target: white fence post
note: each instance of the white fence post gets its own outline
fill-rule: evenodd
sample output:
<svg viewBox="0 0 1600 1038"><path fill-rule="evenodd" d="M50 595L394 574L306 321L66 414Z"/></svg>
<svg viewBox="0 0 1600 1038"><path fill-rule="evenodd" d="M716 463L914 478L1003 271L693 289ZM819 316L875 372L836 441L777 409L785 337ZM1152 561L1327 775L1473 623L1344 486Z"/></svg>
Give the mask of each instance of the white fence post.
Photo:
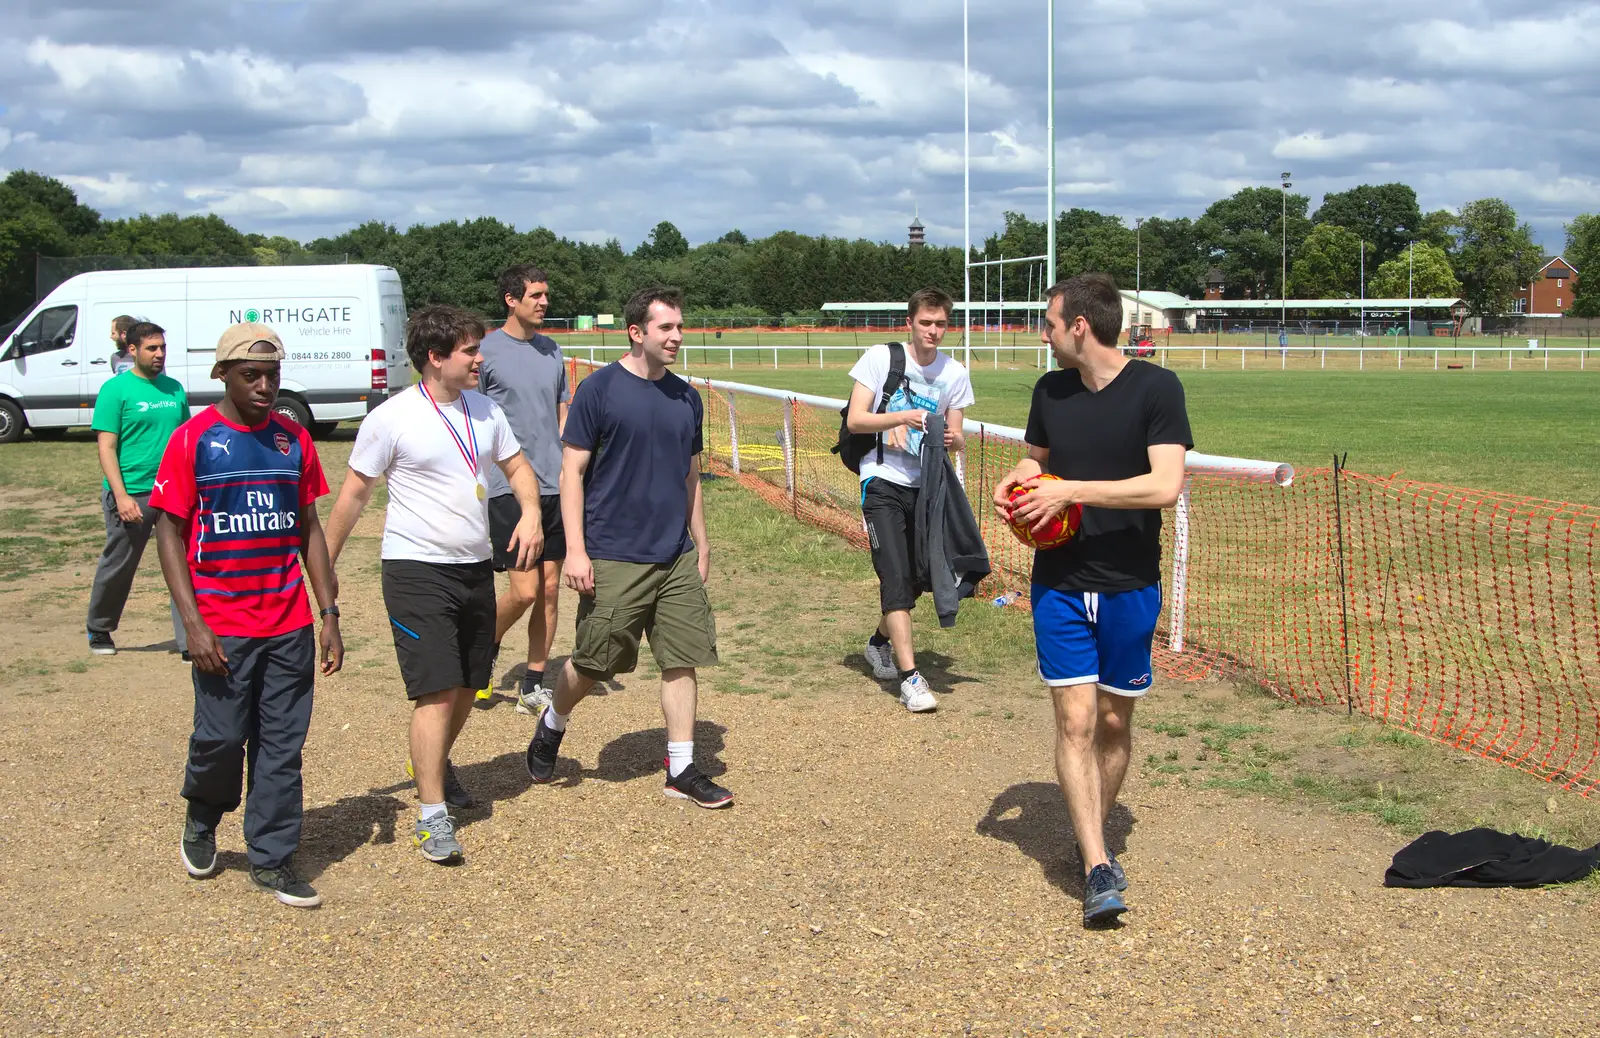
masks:
<svg viewBox="0 0 1600 1038"><path fill-rule="evenodd" d="M727 395L727 401L729 418L731 453L731 469L736 475L741 473L741 463L737 425L736 395L730 391Z"/></svg>
<svg viewBox="0 0 1600 1038"><path fill-rule="evenodd" d="M1173 560L1173 596L1169 627L1169 648L1176 653L1183 652L1186 609L1186 599L1189 544L1189 522L1190 482L1187 476L1175 508Z"/></svg>
<svg viewBox="0 0 1600 1038"><path fill-rule="evenodd" d="M796 489L795 474L794 429L793 415L794 411L794 400L786 400L783 413L783 450L786 490L792 501Z"/></svg>

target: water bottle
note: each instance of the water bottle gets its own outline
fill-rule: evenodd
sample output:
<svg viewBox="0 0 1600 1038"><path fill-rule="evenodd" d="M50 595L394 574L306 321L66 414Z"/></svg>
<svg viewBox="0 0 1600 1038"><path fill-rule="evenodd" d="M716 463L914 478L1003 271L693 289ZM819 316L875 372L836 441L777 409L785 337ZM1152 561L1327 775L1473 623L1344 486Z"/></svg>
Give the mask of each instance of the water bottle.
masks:
<svg viewBox="0 0 1600 1038"><path fill-rule="evenodd" d="M1011 605L1019 599L1020 595L1018 591L1008 591L992 600L992 604L996 607L1006 607Z"/></svg>

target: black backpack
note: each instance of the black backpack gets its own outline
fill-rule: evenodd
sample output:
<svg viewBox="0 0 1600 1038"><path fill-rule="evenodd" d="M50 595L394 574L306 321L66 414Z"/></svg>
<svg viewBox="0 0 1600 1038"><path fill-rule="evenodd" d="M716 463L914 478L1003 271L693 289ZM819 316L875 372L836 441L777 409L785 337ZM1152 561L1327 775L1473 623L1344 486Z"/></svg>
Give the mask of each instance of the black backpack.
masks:
<svg viewBox="0 0 1600 1038"><path fill-rule="evenodd" d="M852 433L848 427L848 415L849 407L848 403L841 410L841 421L837 441L831 452L839 455L843 463L851 472L859 474L861 463L870 451L877 449L877 461L881 464L883 460L882 433ZM905 381L906 354L904 344L900 342L886 343L890 356L889 371L874 413L884 413L893 395Z"/></svg>

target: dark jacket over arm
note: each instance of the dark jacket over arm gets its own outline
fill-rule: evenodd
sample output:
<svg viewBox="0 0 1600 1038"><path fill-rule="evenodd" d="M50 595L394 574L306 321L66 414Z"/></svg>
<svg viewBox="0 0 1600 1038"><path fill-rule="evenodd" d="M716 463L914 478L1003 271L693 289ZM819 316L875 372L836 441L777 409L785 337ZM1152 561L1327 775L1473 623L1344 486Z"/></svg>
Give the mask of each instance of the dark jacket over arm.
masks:
<svg viewBox="0 0 1600 1038"><path fill-rule="evenodd" d="M927 418L920 457L922 481L915 514L915 579L930 589L941 628L954 626L960 600L973 596L978 583L992 571L979 527L951 459L944 446L945 416L934 414Z"/></svg>

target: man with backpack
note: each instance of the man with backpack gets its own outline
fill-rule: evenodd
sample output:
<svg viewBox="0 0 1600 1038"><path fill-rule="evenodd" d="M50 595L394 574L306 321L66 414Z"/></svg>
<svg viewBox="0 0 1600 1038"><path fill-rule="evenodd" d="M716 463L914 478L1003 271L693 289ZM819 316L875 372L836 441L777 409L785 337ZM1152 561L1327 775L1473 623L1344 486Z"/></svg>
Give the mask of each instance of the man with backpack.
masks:
<svg viewBox="0 0 1600 1038"><path fill-rule="evenodd" d="M954 300L938 288L923 288L907 301L909 342L876 345L867 350L851 371L854 384L844 422L850 440L840 446L847 466L859 459L863 512L880 587L881 618L863 653L875 677L899 682L899 700L911 713L936 710L937 701L916 667L910 613L924 587L916 580L916 511L922 480L920 456L925 422L931 413L945 416L943 439L947 451L963 449L963 411L975 400L969 374L959 362L939 350L949 326Z"/></svg>

